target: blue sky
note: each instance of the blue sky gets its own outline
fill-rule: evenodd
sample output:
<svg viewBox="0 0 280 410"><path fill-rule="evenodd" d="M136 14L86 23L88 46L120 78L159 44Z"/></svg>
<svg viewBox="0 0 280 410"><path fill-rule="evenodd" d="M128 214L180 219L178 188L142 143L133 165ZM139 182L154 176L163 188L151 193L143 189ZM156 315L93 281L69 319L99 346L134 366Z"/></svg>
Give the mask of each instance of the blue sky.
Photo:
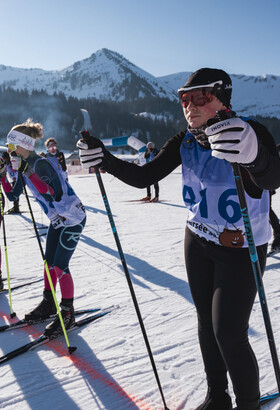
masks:
<svg viewBox="0 0 280 410"><path fill-rule="evenodd" d="M183 71L192 71L204 66L221 68L232 74L260 75L265 74L280 75L280 0L236 0L232 1L210 0L27 0L0 0L0 64L25 68L62 69L77 61L88 57L102 47L118 52L138 66L156 76L171 74Z"/></svg>

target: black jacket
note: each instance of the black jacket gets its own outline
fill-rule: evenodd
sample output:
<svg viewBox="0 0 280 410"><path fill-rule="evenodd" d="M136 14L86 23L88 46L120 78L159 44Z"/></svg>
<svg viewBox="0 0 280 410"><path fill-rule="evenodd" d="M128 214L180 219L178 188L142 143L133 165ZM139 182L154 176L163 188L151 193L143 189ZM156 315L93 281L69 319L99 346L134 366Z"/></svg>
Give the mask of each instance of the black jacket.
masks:
<svg viewBox="0 0 280 410"><path fill-rule="evenodd" d="M135 164L123 161L115 157L107 151L105 155L103 169L128 184L135 187L142 188L151 185L167 176L177 167L181 165L180 146L187 131L183 131L169 139L154 159L141 167ZM248 120L247 122L252 126L257 136L259 144L259 149L257 157L250 165L245 167L241 166L242 178L246 192L252 197L260 197L263 189L268 190L272 190L277 189L280 185L280 160L273 137L265 127L256 121Z"/></svg>

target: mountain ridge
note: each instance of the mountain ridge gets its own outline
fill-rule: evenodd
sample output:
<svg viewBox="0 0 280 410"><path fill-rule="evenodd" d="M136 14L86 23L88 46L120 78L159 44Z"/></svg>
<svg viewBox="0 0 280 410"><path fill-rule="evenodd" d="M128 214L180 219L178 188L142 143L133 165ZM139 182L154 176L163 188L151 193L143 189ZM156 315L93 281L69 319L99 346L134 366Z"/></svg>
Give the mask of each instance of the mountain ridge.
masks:
<svg viewBox="0 0 280 410"><path fill-rule="evenodd" d="M79 99L88 98L95 98L99 100L120 102L125 101L133 101L140 98L149 97L167 98L173 101L178 100L177 89L185 83L191 72L182 72L156 77L134 64L117 52L104 48L84 59L75 62L71 65L61 70L46 70L39 68L17 68L9 66L0 65L0 86L12 88L16 90L26 90L30 93L34 90L44 90L50 95L57 93L63 93L67 98L74 97ZM230 74L233 84L233 92L232 101L233 109L240 115L257 115L280 118L280 76L270 75L251 76L242 74Z"/></svg>

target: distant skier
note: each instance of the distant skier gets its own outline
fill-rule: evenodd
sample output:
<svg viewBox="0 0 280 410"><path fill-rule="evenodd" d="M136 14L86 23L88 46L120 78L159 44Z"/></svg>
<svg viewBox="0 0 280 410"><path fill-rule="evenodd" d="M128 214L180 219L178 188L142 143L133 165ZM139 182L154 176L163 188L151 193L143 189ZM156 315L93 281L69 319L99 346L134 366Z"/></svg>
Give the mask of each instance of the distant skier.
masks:
<svg viewBox="0 0 280 410"><path fill-rule="evenodd" d="M53 138L49 138L45 141L45 145L48 151L45 155L45 153L41 153L41 155L45 157L51 162L54 167L61 171L65 179L68 179L67 168L64 154L63 152L58 150L58 146L57 141Z"/></svg>
<svg viewBox="0 0 280 410"><path fill-rule="evenodd" d="M47 235L45 256L50 272L54 288L59 280L62 298L61 303L61 313L66 329L72 327L75 321L73 304L74 294L74 284L69 268L69 262L75 250L86 221L85 208L67 181L57 169L46 159L36 154L34 150L35 140L44 136L41 123L34 123L29 118L25 123L14 126L7 136L7 143L11 157L12 168L22 174L25 182L49 219L50 223ZM55 313L56 309L46 272L44 272L45 286L43 293L43 299L39 305L29 313L25 315L25 319L30 322L35 322L46 318ZM23 188L19 177L13 189L3 172L1 182L7 196L9 200L15 200L22 192ZM58 316L45 328L45 333L49 338L62 332L60 321Z"/></svg>
<svg viewBox="0 0 280 410"><path fill-rule="evenodd" d="M5 163L5 162L1 156L0 159L0 181L4 175L4 178L6 174ZM2 257L1 246L0 248L0 289L1 291L4 287L4 284L2 276ZM2 200L2 210L4 214L5 199L3 193L1 198ZM2 218L3 220L2 212L0 212L0 226L1 228Z"/></svg>
<svg viewBox="0 0 280 410"><path fill-rule="evenodd" d="M269 252L268 251L268 256L280 251L280 226L279 219L275 212L273 211L272 206L272 196L277 192L274 190L270 192L270 209L269 216L270 222L273 232L273 240L271 244ZM277 145L278 155L280 152L280 144Z"/></svg>
<svg viewBox="0 0 280 410"><path fill-rule="evenodd" d="M9 176L12 181L12 185L14 186L16 182L18 177L18 173L12 169L10 159L8 152L4 152L2 156L3 161L4 159L6 171L8 172ZM19 214L21 213L19 207L19 198L17 198L13 203L13 207L11 208L7 211L7 214Z"/></svg>
<svg viewBox="0 0 280 410"><path fill-rule="evenodd" d="M79 140L77 144L82 165L86 168L98 166L131 186L142 188L161 180L181 165L182 171L183 199L188 210L185 234L185 261L189 284L197 312L199 341L207 379L208 389L205 400L196 410L232 410L232 402L228 390L228 373L232 382L238 410L260 410L259 374L257 361L248 339L249 320L257 291L234 178L231 163L240 164L250 217L262 274L265 269L268 242L271 236L269 220L269 192L280 187L280 161L273 137L264 126L252 119L236 117L231 108L232 81L227 73L220 69L202 68L191 74L186 83L179 91L179 97L188 126L186 130L169 139L155 158L141 167L114 157L97 138L92 137L87 141ZM227 120L221 120L222 115L226 116Z"/></svg>
<svg viewBox="0 0 280 410"><path fill-rule="evenodd" d="M146 158L146 163L149 162L154 159L159 152L155 146L155 144L151 141L147 143L144 155L145 160ZM157 202L159 198L159 186L158 182L155 182L154 185L155 192L155 196L152 200L151 197L151 187L149 184L147 187L147 196L141 199L144 201Z"/></svg>

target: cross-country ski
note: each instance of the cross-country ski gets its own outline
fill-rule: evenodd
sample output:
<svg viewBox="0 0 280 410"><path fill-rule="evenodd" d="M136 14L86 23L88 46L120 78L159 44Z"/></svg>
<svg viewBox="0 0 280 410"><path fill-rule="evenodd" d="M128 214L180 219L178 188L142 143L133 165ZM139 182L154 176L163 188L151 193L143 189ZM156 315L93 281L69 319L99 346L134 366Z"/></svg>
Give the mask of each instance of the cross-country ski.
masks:
<svg viewBox="0 0 280 410"><path fill-rule="evenodd" d="M0 332L2 332L12 330L41 323L52 320L55 316L55 314L51 315L47 318L32 322L27 321L24 319L19 320L15 322L0 326ZM94 308L92 309L76 310L75 312L75 316L78 316L83 314L97 312L103 309L99 308Z"/></svg>
<svg viewBox="0 0 280 410"><path fill-rule="evenodd" d="M17 285L13 285L11 286L11 290L15 290L19 289L23 287L29 286L36 283L40 282L44 279L40 278L38 279L37 279L23 283L21 283ZM2 288L4 289L0 289L0 294L3 293L3 294L8 292L8 289L6 288Z"/></svg>
<svg viewBox="0 0 280 410"><path fill-rule="evenodd" d="M273 250L268 252L267 255L267 257L274 256L274 255L278 255L280 253L280 249L276 249L278 250Z"/></svg>
<svg viewBox="0 0 280 410"><path fill-rule="evenodd" d="M270 407L270 405L273 405L273 401L278 399L279 397L279 392L277 391L273 391L275 392L268 393L261 396L260 400L260 404L261 408L266 409L279 409L279 407ZM238 410L237 406L236 408L235 406L233 410Z"/></svg>
<svg viewBox="0 0 280 410"><path fill-rule="evenodd" d="M32 350L50 341L55 339L62 335L56 336L51 339L44 334L41 335L34 340L0 357L0 364L4 363L30 350ZM78 329L112 312L111 308L107 309L102 309L97 313L93 315L86 317L86 318L75 321L74 325L68 330L68 333L74 331L72 330Z"/></svg>
<svg viewBox="0 0 280 410"><path fill-rule="evenodd" d="M154 200L150 200L137 199L133 200L128 200L123 202L127 202L138 203L147 204L147 203L154 204L163 202L167 202L167 200L159 200L159 199L152 201Z"/></svg>
<svg viewBox="0 0 280 410"><path fill-rule="evenodd" d="M261 407L262 407L274 400L278 399L280 394L279 395L279 391L274 390L276 391L265 394L261 396L260 403Z"/></svg>

